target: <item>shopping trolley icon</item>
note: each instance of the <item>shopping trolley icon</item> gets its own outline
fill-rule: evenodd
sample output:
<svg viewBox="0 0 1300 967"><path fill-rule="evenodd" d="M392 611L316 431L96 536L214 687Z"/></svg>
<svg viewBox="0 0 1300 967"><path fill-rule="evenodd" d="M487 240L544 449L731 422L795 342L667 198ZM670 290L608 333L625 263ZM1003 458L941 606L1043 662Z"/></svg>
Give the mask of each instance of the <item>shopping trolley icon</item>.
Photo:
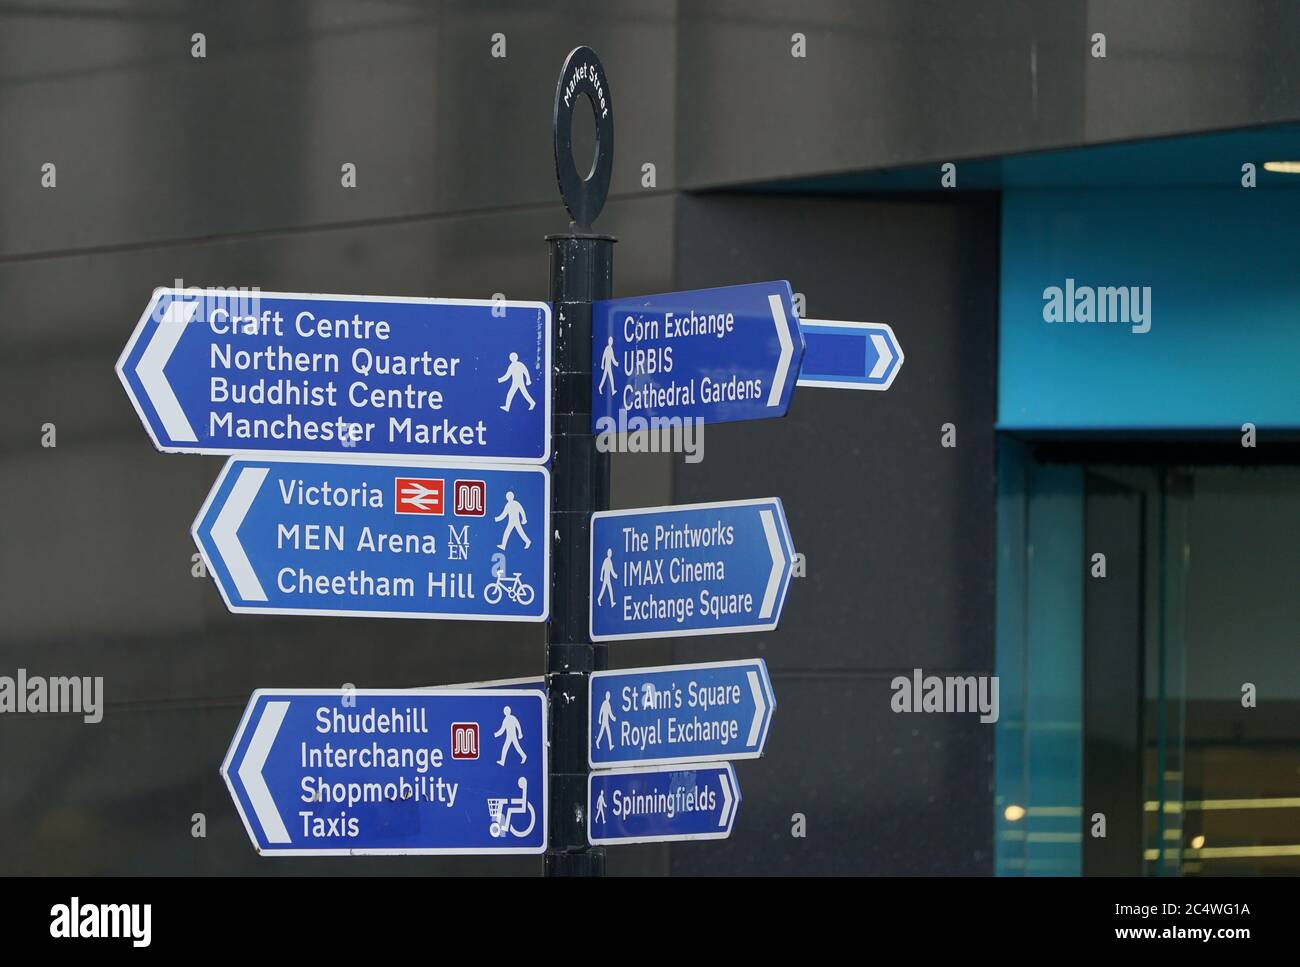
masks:
<svg viewBox="0 0 1300 967"><path fill-rule="evenodd" d="M489 829L490 835L495 838L501 838L509 834L519 838L524 838L532 832L536 822L536 811L527 796L527 778L519 777L518 784L520 795L516 798L487 798L486 802L491 822ZM523 817L526 814L528 818L527 826L521 830L514 827L515 817Z"/></svg>

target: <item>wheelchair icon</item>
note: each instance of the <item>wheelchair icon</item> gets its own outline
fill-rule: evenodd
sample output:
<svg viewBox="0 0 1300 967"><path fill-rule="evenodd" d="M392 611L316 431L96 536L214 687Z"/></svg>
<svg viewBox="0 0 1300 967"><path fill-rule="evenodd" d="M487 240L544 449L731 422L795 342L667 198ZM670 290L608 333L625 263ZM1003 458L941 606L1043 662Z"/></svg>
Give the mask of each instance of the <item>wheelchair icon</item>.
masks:
<svg viewBox="0 0 1300 967"><path fill-rule="evenodd" d="M502 838L509 834L519 838L527 837L532 831L536 822L536 811L527 796L527 778L519 777L518 784L520 795L516 798L488 798L486 802L491 822L488 833L495 838ZM514 819L526 815L528 819L527 826L521 829L515 828Z"/></svg>

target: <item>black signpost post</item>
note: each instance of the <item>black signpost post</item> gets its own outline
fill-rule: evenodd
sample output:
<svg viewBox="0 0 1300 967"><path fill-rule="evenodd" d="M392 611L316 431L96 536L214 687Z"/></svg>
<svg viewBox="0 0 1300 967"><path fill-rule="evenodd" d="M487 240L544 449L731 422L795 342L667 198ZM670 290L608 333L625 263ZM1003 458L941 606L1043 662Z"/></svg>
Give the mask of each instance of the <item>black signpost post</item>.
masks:
<svg viewBox="0 0 1300 967"><path fill-rule="evenodd" d="M548 876L602 876L605 868L605 849L589 845L587 833L588 677L592 671L606 669L606 646L592 644L588 625L589 541L592 512L609 508L609 457L596 449L591 416L592 342L592 302L611 297L613 236L591 233L591 225L602 209L610 183L613 155L612 102L603 66L593 50L584 46L571 51L559 76L553 117L556 172L563 201L572 219L569 232L546 237L550 251L550 298L553 308L554 348L552 452L552 609L547 631L547 676L550 728L550 826L545 870ZM588 99L596 119L596 158L588 175L580 174L572 153L573 110L586 108Z"/></svg>

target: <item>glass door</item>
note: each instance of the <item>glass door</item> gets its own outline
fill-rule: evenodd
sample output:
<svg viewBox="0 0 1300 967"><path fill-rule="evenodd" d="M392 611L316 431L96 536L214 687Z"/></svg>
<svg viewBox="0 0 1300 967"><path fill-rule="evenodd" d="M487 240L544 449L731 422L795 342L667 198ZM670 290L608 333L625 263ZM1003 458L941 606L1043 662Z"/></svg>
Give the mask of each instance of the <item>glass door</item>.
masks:
<svg viewBox="0 0 1300 967"><path fill-rule="evenodd" d="M1219 452L1220 464L1185 464L1179 459L1206 449L1107 443L1032 445L1003 440L999 464L998 669L1002 680L1003 716L997 727L997 866L1001 875L1064 874L1150 876L1300 875L1300 465L1241 466L1238 453Z"/></svg>
<svg viewBox="0 0 1300 967"><path fill-rule="evenodd" d="M1166 480L1161 590L1154 648L1148 647L1148 666L1155 673L1145 698L1156 714L1145 736L1147 840L1143 854L1147 872L1162 875L1300 875L1300 468L1215 466L1180 471Z"/></svg>
<svg viewBox="0 0 1300 967"><path fill-rule="evenodd" d="M1084 472L1085 552L1106 554L1104 577L1091 568L1085 581L1084 686L1084 791L1086 817L1107 816L1106 837L1095 837L1085 827L1083 872L1167 876L1300 874L1300 467L1089 465ZM1129 832L1134 808L1140 808L1140 847Z"/></svg>

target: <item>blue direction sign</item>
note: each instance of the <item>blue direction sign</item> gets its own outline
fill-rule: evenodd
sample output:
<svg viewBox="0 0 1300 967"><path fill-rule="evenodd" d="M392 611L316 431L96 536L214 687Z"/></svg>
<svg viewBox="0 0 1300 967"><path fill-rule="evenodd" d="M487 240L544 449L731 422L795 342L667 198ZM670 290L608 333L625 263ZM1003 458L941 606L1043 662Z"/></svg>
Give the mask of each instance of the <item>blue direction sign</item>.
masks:
<svg viewBox="0 0 1300 967"><path fill-rule="evenodd" d="M814 320L801 320L800 325L806 348L798 378L798 386L883 391L889 388L903 363L904 355L891 327L885 324Z"/></svg>
<svg viewBox="0 0 1300 967"><path fill-rule="evenodd" d="M540 622L549 616L549 473L545 468L397 462L326 462L303 457L261 458L250 456L229 459L192 526L192 535L230 610L241 613L303 614L373 617L440 618Z"/></svg>
<svg viewBox="0 0 1300 967"><path fill-rule="evenodd" d="M712 423L782 417L786 414L804 350L789 283L780 281L596 302L593 308L593 363L592 408L594 433L638 430L641 419L700 419Z"/></svg>
<svg viewBox="0 0 1300 967"><path fill-rule="evenodd" d="M117 372L155 445L162 451L216 454L248 452L370 454L542 463L549 457L551 339L550 308L546 303L270 293L253 290L156 289L117 365Z"/></svg>
<svg viewBox="0 0 1300 967"><path fill-rule="evenodd" d="M588 787L588 840L593 845L727 838L731 832L741 797L733 768L728 761L671 768L646 767L589 773Z"/></svg>
<svg viewBox="0 0 1300 967"><path fill-rule="evenodd" d="M780 499L770 498L594 513L591 534L590 630L595 641L775 630L783 606L793 566L792 542Z"/></svg>
<svg viewBox="0 0 1300 967"><path fill-rule="evenodd" d="M775 705L771 682L763 659L593 672L589 678L589 762L592 768L756 758L762 754Z"/></svg>
<svg viewBox="0 0 1300 967"><path fill-rule="evenodd" d="M254 691L220 770L255 848L264 855L491 853L539 853L545 851L547 822L546 697L534 691L462 690L263 690Z"/></svg>

